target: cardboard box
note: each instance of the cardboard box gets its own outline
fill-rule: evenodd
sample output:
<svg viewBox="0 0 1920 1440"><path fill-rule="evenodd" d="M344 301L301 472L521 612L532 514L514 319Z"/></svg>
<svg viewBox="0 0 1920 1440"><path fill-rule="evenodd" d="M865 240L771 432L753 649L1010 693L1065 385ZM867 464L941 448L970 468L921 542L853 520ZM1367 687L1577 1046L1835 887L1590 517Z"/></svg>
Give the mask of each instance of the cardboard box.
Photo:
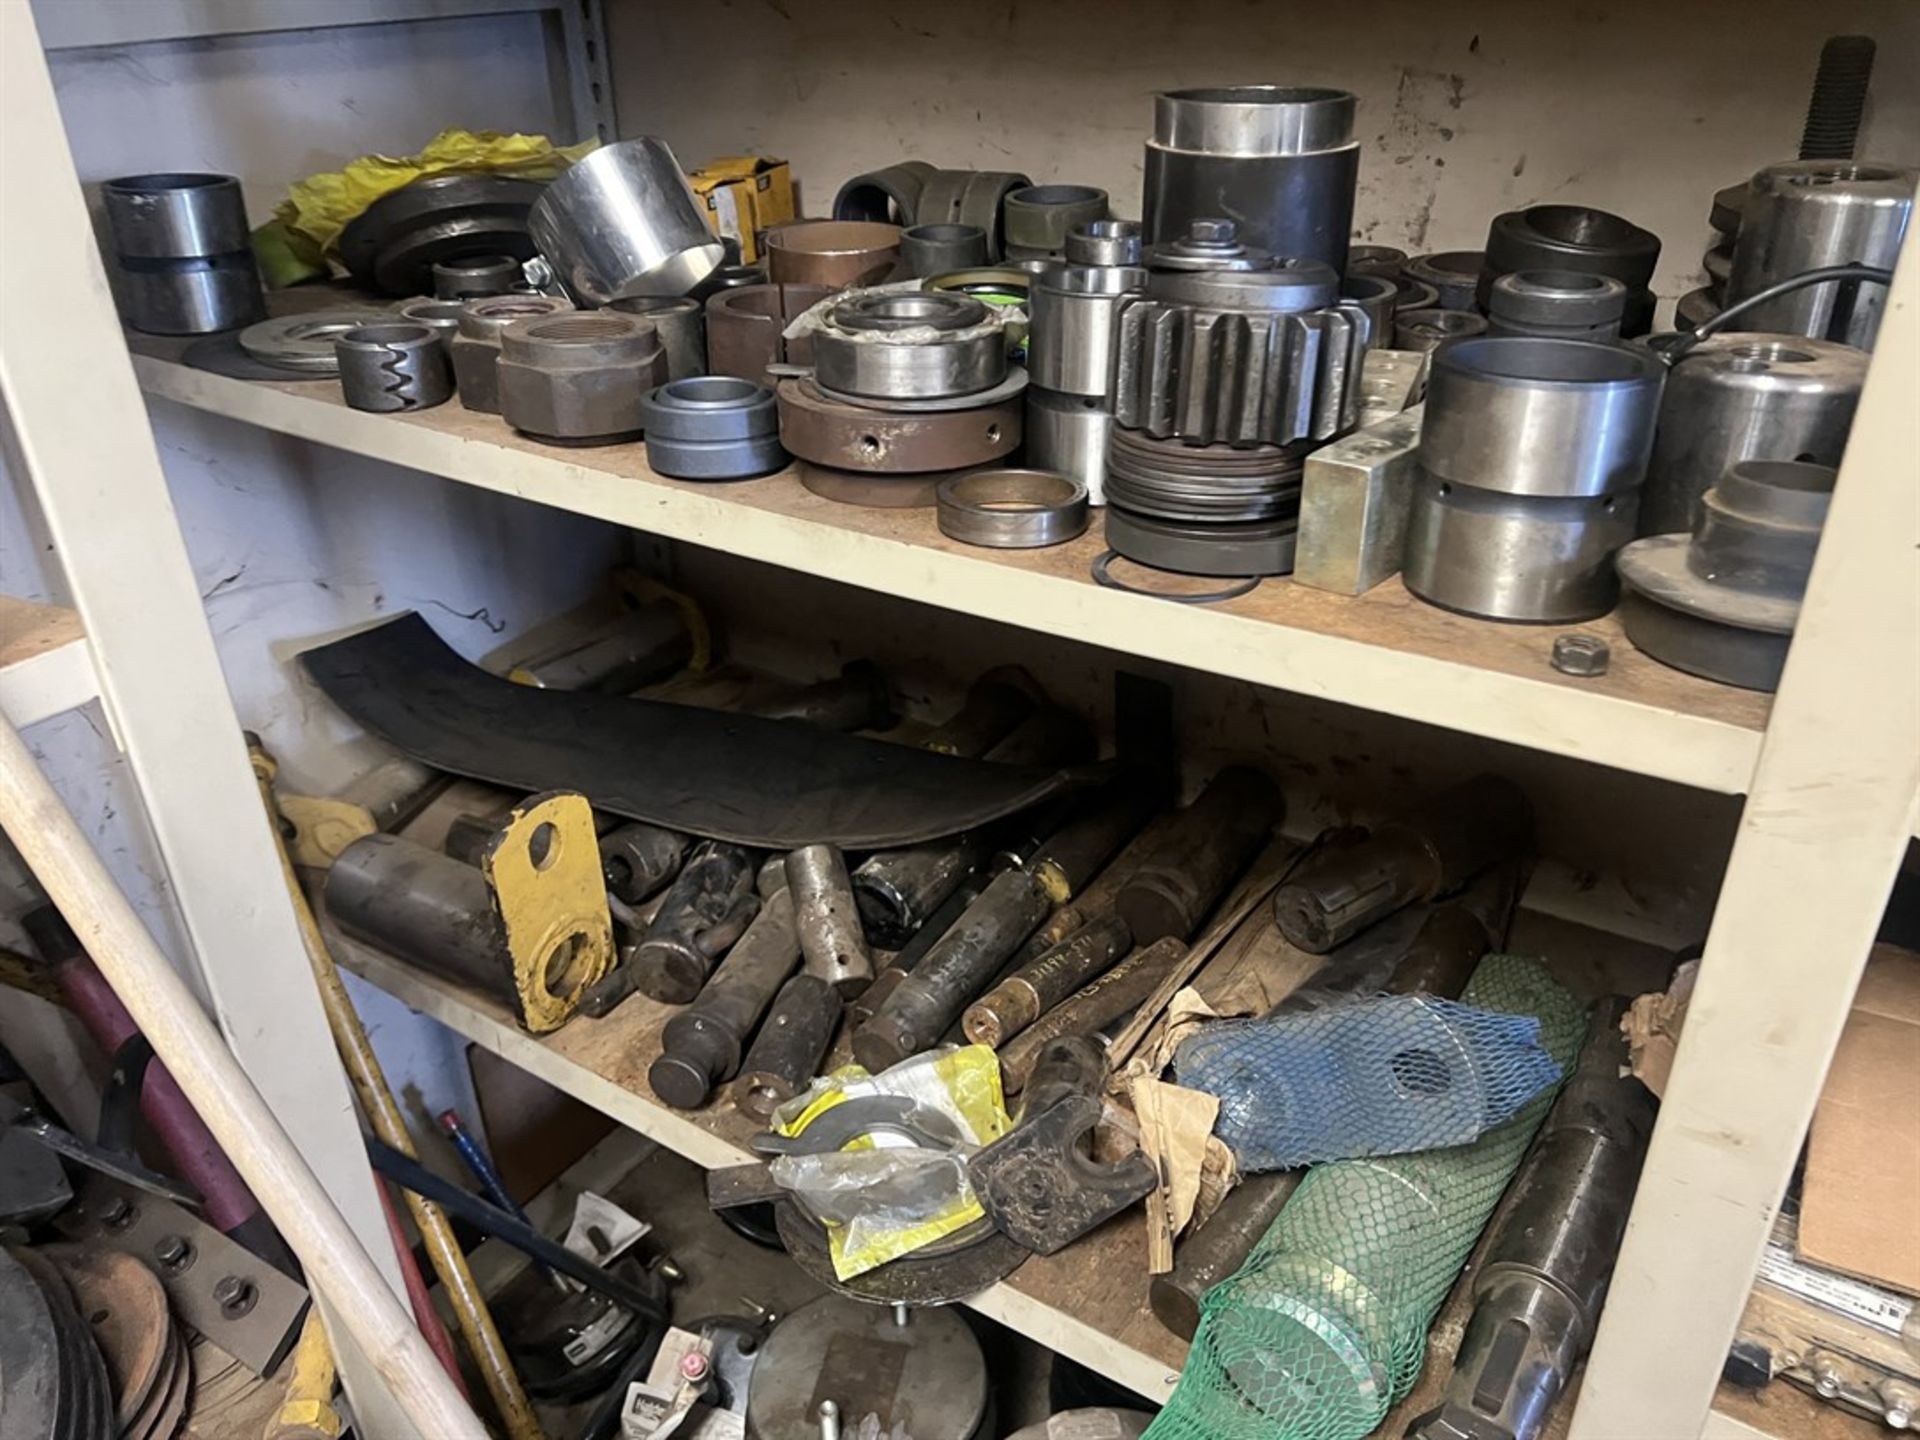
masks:
<svg viewBox="0 0 1920 1440"><path fill-rule="evenodd" d="M788 161L766 157L734 156L709 161L688 177L696 195L700 197L715 235L737 241L743 264L761 259L757 237L766 228L796 218L791 174Z"/></svg>

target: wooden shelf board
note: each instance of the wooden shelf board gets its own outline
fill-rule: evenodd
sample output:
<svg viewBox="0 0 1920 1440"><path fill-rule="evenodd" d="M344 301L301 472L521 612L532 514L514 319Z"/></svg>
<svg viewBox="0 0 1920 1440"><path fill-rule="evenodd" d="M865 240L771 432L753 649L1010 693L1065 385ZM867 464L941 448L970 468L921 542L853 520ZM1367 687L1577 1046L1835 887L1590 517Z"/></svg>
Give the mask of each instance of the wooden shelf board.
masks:
<svg viewBox="0 0 1920 1440"><path fill-rule="evenodd" d="M97 698L99 687L81 618L74 609L0 596L0 711L19 729Z"/></svg>

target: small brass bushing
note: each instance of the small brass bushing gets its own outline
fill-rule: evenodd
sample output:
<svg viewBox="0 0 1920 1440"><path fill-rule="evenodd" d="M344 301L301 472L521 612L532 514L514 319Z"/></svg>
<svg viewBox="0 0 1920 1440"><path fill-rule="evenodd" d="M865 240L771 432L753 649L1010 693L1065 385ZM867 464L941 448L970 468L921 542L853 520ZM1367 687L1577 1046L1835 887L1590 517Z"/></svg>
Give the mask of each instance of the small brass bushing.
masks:
<svg viewBox="0 0 1920 1440"><path fill-rule="evenodd" d="M535 317L513 321L500 332L501 354L496 368L502 417L517 430L552 444L580 446L636 440L642 435L644 397L669 378L666 354L653 325L640 317L600 311Z"/></svg>

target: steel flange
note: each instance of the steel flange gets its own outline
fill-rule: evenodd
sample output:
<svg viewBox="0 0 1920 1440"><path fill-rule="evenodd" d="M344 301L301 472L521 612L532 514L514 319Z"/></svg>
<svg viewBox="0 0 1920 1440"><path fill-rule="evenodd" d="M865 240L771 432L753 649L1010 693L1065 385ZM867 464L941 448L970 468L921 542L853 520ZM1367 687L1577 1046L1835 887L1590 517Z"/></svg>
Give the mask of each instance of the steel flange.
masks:
<svg viewBox="0 0 1920 1440"><path fill-rule="evenodd" d="M896 412L855 405L824 396L810 379L782 379L777 388L782 443L792 455L831 469L882 474L920 473L978 467L1005 456L1019 445L1023 432L1023 403L1020 397L970 409L926 412Z"/></svg>
<svg viewBox="0 0 1920 1440"><path fill-rule="evenodd" d="M340 237L340 257L357 282L388 295L416 295L433 292L433 266L473 257L506 255L519 262L531 258L536 251L529 229L529 211L547 187L536 182L482 174L442 174L414 182L380 198L346 226Z"/></svg>

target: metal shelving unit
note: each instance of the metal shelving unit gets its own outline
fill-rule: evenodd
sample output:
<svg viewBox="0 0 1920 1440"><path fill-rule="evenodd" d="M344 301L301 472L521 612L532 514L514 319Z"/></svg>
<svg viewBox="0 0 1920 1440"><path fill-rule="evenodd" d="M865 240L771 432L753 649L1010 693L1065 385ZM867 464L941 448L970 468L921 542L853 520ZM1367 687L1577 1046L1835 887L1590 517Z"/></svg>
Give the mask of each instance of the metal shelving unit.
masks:
<svg viewBox="0 0 1920 1440"><path fill-rule="evenodd" d="M241 1056L379 1254L385 1241L348 1107L310 986L139 394L523 500L943 608L1713 792L1746 797L1688 1023L1571 1431L1575 1440L1759 1433L1712 1412L1715 1381L1856 987L1885 897L1920 815L1920 506L1912 399L1920 390L1920 236L1908 239L1784 681L1772 703L1666 672L1620 644L1607 682L1570 682L1545 667L1549 635L1444 616L1391 590L1350 601L1270 585L1238 604L1200 611L1100 590L1085 579L1085 554L990 556L941 541L927 517L833 508L783 476L722 492L651 477L635 448L565 455L525 444L494 420L449 409L396 419L349 412L326 387L225 381L146 354L126 364L30 17L19 5L0 8L9 123L0 129L9 207L36 219L9 231L8 265L0 270L0 388L76 602L74 611L0 613L0 704L21 724L98 694L136 775L213 1004ZM532 1041L457 995L372 957L360 967L394 994L623 1120L710 1164L732 1153L727 1142L565 1054L569 1041ZM1166 1384L1165 1358L1033 1297L1017 1280L981 1297L981 1307L1146 1393ZM364 19L533 7L563 15L575 76L589 61L575 7L356 3ZM231 6L181 3L180 35L245 30ZM88 44L93 31L64 20L49 29ZM581 106L611 104L583 79ZM363 1405L380 1403L361 1372Z"/></svg>

